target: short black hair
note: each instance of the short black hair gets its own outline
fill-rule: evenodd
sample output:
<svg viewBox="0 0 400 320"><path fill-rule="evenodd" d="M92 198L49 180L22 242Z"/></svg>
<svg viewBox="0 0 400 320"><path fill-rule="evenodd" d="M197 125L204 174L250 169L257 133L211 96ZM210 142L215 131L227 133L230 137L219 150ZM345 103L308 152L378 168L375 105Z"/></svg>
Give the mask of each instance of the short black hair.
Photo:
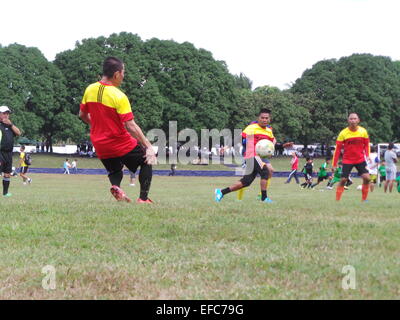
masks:
<svg viewBox="0 0 400 320"><path fill-rule="evenodd" d="M21 149L25 150L25 145L21 145Z"/></svg>
<svg viewBox="0 0 400 320"><path fill-rule="evenodd" d="M377 147L375 146L371 146L371 149L370 147L371 152L376 152L377 151Z"/></svg>
<svg viewBox="0 0 400 320"><path fill-rule="evenodd" d="M360 115L356 112L352 111L348 113L348 119L351 114L356 114L359 119L361 120Z"/></svg>
<svg viewBox="0 0 400 320"><path fill-rule="evenodd" d="M326 157L325 159L326 161L330 161L332 159L330 157Z"/></svg>
<svg viewBox="0 0 400 320"><path fill-rule="evenodd" d="M122 71L124 66L123 67L123 62L119 59L115 57L108 57L104 60L103 65L103 75L107 77L108 78L112 78L115 72L120 71Z"/></svg>
<svg viewBox="0 0 400 320"><path fill-rule="evenodd" d="M306 161L308 161L312 159L310 157L306 157Z"/></svg>
<svg viewBox="0 0 400 320"><path fill-rule="evenodd" d="M266 108L264 108L260 110L258 115L260 116L262 113L266 113L271 114L271 110Z"/></svg>
<svg viewBox="0 0 400 320"><path fill-rule="evenodd" d="M388 149L390 150L394 148L395 147L393 142L390 142L388 145Z"/></svg>

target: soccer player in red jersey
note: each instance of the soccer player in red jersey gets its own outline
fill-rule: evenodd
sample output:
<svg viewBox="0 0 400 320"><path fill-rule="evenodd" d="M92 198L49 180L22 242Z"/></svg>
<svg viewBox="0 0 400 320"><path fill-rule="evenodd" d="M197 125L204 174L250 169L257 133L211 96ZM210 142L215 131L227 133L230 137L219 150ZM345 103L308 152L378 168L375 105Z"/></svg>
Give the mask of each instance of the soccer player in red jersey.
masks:
<svg viewBox="0 0 400 320"><path fill-rule="evenodd" d="M114 57L109 57L104 60L103 67L103 75L101 80L88 86L85 91L80 108L79 116L82 120L90 125L90 137L99 158L108 172L108 176L112 186L110 190L113 196L118 200L131 201L122 190L120 186L123 176L123 166L125 165L130 171L135 172L140 167L139 181L140 185L140 196L137 200L138 203L152 203L148 196L152 178L152 165L156 163L156 156L152 147L140 128L135 122L129 101L126 95L119 88L124 78L125 68L122 61Z"/></svg>
<svg viewBox="0 0 400 320"><path fill-rule="evenodd" d="M362 201L366 201L367 199L369 187L370 177L367 167L366 159L369 162L370 142L367 130L359 125L360 121L358 114L353 112L348 115L348 127L342 130L337 138L335 151L333 157L332 171L335 171L342 151L343 149L343 154L342 159L343 167L341 179L337 188L336 195L336 200L340 201L346 183L354 166L363 180L362 191Z"/></svg>
<svg viewBox="0 0 400 320"><path fill-rule="evenodd" d="M260 175L261 201L267 203L271 203L272 201L267 195L268 181L272 176L273 168L268 159L261 159L255 152L255 146L260 140L267 139L271 141L275 146L276 140L274 136L272 127L269 124L271 120L271 111L267 109L262 109L259 113L257 121L252 123L245 128L242 133L242 138L246 140L245 146L246 146L244 157L246 164L245 174L242 179L229 187L222 189L215 189L215 201L219 202L222 200L223 196L231 192L240 190L245 187L250 186L258 174ZM284 147L293 145L291 142L285 144Z"/></svg>

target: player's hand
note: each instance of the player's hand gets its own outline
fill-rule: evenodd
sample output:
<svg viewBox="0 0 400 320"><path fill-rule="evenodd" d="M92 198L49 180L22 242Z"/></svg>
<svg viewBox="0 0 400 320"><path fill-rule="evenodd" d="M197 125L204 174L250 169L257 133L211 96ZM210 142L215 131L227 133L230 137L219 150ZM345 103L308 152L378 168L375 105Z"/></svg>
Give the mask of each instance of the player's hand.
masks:
<svg viewBox="0 0 400 320"><path fill-rule="evenodd" d="M145 162L150 165L156 165L157 163L157 158L155 153L153 149L154 148L147 148L146 151L145 158L146 158Z"/></svg>
<svg viewBox="0 0 400 320"><path fill-rule="evenodd" d="M332 172L336 171L336 167L332 167L331 171L332 169Z"/></svg>
<svg viewBox="0 0 400 320"><path fill-rule="evenodd" d="M8 118L4 118L2 121L4 124L11 125L12 123L10 119Z"/></svg>

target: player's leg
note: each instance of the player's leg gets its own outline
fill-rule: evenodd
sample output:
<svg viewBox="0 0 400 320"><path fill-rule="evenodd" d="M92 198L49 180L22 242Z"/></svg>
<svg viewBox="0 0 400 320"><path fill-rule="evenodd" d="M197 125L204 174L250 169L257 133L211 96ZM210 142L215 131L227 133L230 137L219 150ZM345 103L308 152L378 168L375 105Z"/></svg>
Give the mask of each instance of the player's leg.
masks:
<svg viewBox="0 0 400 320"><path fill-rule="evenodd" d="M3 196L7 197L12 195L8 192L11 180L12 164L12 153L7 152L5 153L1 152L0 157L0 172L3 172L3 182L2 180L3 188Z"/></svg>
<svg viewBox="0 0 400 320"><path fill-rule="evenodd" d="M256 164L255 158L250 158L245 160L246 164L245 169L245 173L243 177L237 182L228 187L227 187L223 189L215 189L215 201L220 202L225 195L232 192L237 191L245 187L249 187L256 177L257 173L256 168L255 162Z"/></svg>
<svg viewBox="0 0 400 320"><path fill-rule="evenodd" d="M269 172L269 168L267 164L265 164L261 166L263 167L257 167L257 170L260 175L261 179L260 179L261 199L262 202L268 202L268 203L272 202L268 196L267 194L268 184L269 180L270 182L270 177L272 176ZM258 162L257 165L259 165Z"/></svg>
<svg viewBox="0 0 400 320"><path fill-rule="evenodd" d="M341 198L344 191L344 189L346 182L347 182L350 175L351 169L352 171L353 165L351 164L343 164L343 166L341 178L338 186L336 190L336 200L339 201L340 201Z"/></svg>
<svg viewBox="0 0 400 320"><path fill-rule="evenodd" d="M292 170L289 175L287 181L285 182L286 184L290 183L290 182L296 171L297 170Z"/></svg>
<svg viewBox="0 0 400 320"><path fill-rule="evenodd" d="M369 183L370 185L370 176L369 171L368 171L366 162L362 162L364 163L357 164L356 167L357 170L359 175L361 176L363 180L362 189L362 201L366 201L368 196L368 193L370 188Z"/></svg>
<svg viewBox="0 0 400 320"><path fill-rule="evenodd" d="M139 180L140 188L140 194L137 200L138 203L152 203L148 196L150 189L152 178L152 166L146 163L145 162L145 151L138 145L136 148L127 154L122 157L122 161L128 169L132 172L136 172L137 168L140 166Z"/></svg>
<svg viewBox="0 0 400 320"><path fill-rule="evenodd" d="M378 177L374 174L371 174L370 177L371 181L370 179L370 192L373 192L376 184L377 178Z"/></svg>
<svg viewBox="0 0 400 320"><path fill-rule="evenodd" d="M108 177L111 184L110 193L119 201L125 201L130 202L131 200L127 197L125 193L120 187L121 182L123 177L123 164L120 158L110 158L106 159L100 159L108 173Z"/></svg>

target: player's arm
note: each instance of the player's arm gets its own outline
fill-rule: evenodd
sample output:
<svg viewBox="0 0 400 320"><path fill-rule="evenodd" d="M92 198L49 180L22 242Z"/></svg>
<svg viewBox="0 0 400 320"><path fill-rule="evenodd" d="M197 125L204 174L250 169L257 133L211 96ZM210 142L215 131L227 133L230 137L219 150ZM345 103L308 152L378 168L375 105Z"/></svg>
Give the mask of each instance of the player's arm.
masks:
<svg viewBox="0 0 400 320"><path fill-rule="evenodd" d="M136 139L137 139L139 144L146 149L146 162L149 164L153 164L155 165L157 163L156 156L151 144L147 138L146 138L141 129L135 122L133 119L125 122L124 121L124 125L127 131Z"/></svg>
<svg viewBox="0 0 400 320"><path fill-rule="evenodd" d="M288 148L293 146L294 144L294 142L286 142L288 143L284 143L283 146L284 148Z"/></svg>
<svg viewBox="0 0 400 320"><path fill-rule="evenodd" d="M8 125L11 126L11 130L12 130L15 136L20 136L21 134L21 133L20 129L13 124L10 119L6 118L8 119L3 119L3 123Z"/></svg>
<svg viewBox="0 0 400 320"><path fill-rule="evenodd" d="M335 171L337 166L341 151L344 144L344 142L340 140L337 140L336 143L335 151L334 152L332 166L332 170Z"/></svg>
<svg viewBox="0 0 400 320"><path fill-rule="evenodd" d="M79 112L79 116L82 120L83 121L88 124L90 125L91 123L90 114L85 112L81 110Z"/></svg>

